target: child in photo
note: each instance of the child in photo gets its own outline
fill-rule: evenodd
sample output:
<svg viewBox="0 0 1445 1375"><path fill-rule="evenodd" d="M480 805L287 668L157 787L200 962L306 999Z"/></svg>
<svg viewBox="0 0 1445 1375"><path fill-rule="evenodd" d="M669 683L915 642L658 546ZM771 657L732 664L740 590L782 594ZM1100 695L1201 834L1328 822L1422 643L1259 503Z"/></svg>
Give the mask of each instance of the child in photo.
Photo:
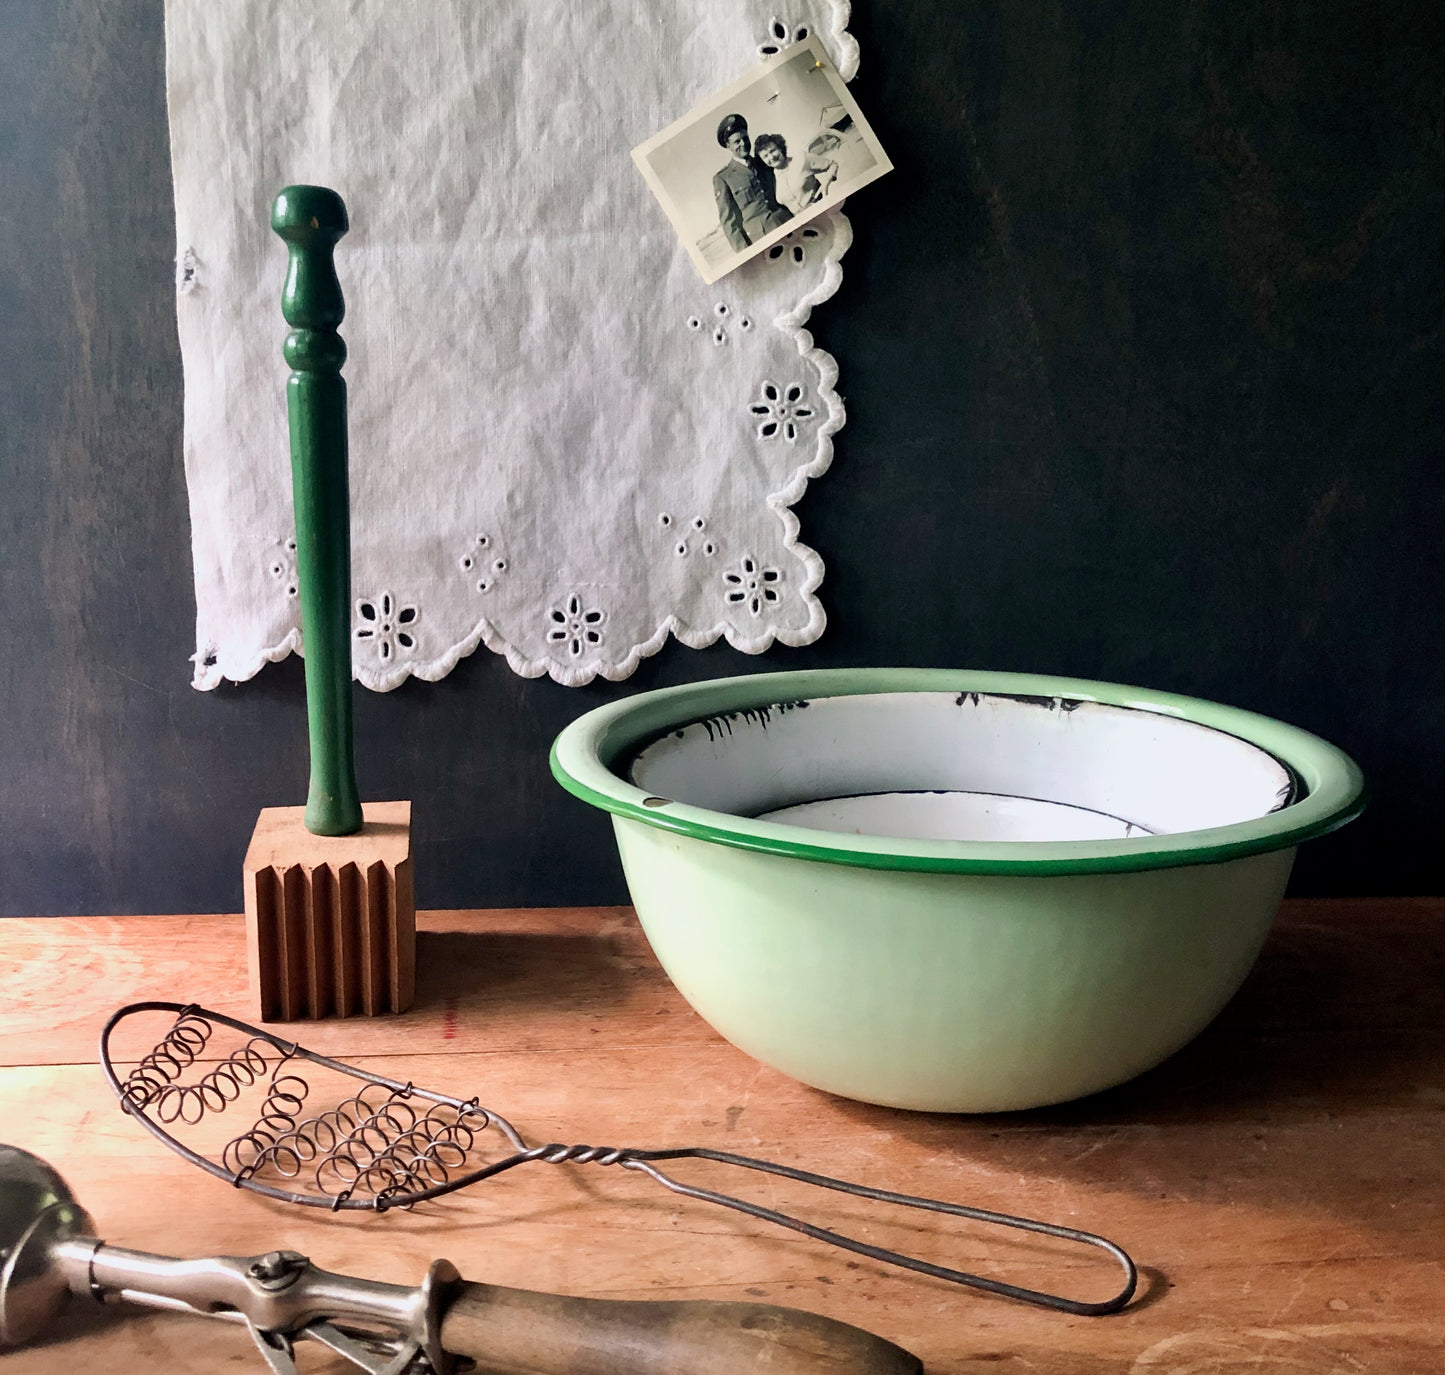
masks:
<svg viewBox="0 0 1445 1375"><path fill-rule="evenodd" d="M800 181L801 188L809 197L809 204L824 198L839 176L839 166L836 155L843 143L838 134L830 130L824 130L809 143Z"/></svg>

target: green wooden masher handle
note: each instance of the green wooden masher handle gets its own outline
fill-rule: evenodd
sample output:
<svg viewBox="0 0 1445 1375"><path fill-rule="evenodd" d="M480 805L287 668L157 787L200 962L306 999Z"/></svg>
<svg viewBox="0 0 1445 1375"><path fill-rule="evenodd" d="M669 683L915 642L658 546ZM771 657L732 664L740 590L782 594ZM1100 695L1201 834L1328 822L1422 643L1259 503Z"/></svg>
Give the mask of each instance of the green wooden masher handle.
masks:
<svg viewBox="0 0 1445 1375"><path fill-rule="evenodd" d="M363 818L354 776L351 663L350 530L346 389L341 373L347 349L337 330L344 317L344 302L333 259L334 246L350 227L345 206L334 190L305 185L285 187L274 200L270 224L288 246L289 262L282 297L283 316L292 329L282 351L292 370L287 387L298 574L301 604L311 769L304 825L317 835L347 835L361 830Z"/></svg>

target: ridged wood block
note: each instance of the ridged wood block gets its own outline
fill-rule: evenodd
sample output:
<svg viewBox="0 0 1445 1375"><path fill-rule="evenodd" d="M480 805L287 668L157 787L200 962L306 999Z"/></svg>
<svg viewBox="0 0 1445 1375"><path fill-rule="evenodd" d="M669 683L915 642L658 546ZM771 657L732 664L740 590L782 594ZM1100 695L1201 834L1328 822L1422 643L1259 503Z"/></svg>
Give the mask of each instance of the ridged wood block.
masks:
<svg viewBox="0 0 1445 1375"><path fill-rule="evenodd" d="M410 847L410 802L363 803L363 830L348 836L317 836L304 827L304 807L268 808L261 812L243 865L250 984L262 1022L405 1012L413 1002L415 979L415 914Z"/></svg>

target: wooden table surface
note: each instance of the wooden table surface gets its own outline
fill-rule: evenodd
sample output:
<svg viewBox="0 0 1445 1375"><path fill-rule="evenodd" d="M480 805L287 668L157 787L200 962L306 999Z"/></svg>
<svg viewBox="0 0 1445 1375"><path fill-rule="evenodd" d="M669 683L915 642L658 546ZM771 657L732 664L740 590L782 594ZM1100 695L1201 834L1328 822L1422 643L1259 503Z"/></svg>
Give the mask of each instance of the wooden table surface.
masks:
<svg viewBox="0 0 1445 1375"><path fill-rule="evenodd" d="M527 1288L609 1297L760 1299L820 1312L870 1329L916 1351L929 1372L1188 1375L1242 1372L1421 1375L1445 1370L1445 900L1289 902L1246 988L1195 1044L1134 1083L1063 1108L975 1118L903 1113L834 1099L760 1066L722 1041L682 1002L654 961L629 909L442 912L419 917L418 1005L406 1016L289 1027L302 1044L418 1085L480 1100L510 1118L529 1140L641 1146L697 1144L770 1158L871 1184L1075 1225L1116 1239L1141 1265L1141 1295L1122 1315L1068 1318L881 1266L706 1204L677 1198L642 1177L597 1167L530 1165L409 1213L329 1215L235 1191L173 1155L120 1113L97 1068L96 1033L114 1008L146 997L193 1001L246 1019L244 935L240 916L0 920L0 1139L42 1155L66 1176L103 1236L120 1245L183 1256L296 1247L325 1268L414 1285L433 1256L446 1255L470 1278ZM740 1182L760 1202L1008 1281L1098 1298L1113 1290L1109 1263L1042 1240L940 1219L884 1216L852 1201L765 1179ZM242 1330L209 1320L117 1309L72 1313L49 1344L4 1356L4 1372L263 1369ZM297 1350L304 1371L352 1370L309 1342ZM678 1166L679 1175L722 1186L710 1168Z"/></svg>

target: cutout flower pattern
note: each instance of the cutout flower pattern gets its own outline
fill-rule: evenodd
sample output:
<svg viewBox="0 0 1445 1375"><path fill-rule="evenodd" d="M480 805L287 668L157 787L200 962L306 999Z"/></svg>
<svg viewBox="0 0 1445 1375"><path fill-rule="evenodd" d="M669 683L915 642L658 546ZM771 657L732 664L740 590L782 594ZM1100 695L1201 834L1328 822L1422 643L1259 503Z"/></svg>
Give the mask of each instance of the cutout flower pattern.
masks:
<svg viewBox="0 0 1445 1375"><path fill-rule="evenodd" d="M769 261L777 261L786 257L795 266L802 266L806 263L808 245L822 237L822 231L812 226L805 226L791 232L768 250L766 256Z"/></svg>
<svg viewBox="0 0 1445 1375"><path fill-rule="evenodd" d="M354 638L359 642L374 645L378 659L384 664L390 664L400 652L409 652L415 648L414 628L419 616L416 606L399 606L392 592L384 591L378 597L357 600L355 607L358 623L354 631Z"/></svg>
<svg viewBox="0 0 1445 1375"><path fill-rule="evenodd" d="M810 31L806 25L789 23L776 16L770 20L767 34L758 48L758 55L763 58L769 58L795 43L803 42L808 38Z"/></svg>
<svg viewBox="0 0 1445 1375"><path fill-rule="evenodd" d="M779 603L780 595L777 586L782 580L781 571L775 568L763 568L752 556L745 556L736 570L729 569L722 575L726 587L725 600L731 604L745 604L753 617L759 616L765 605Z"/></svg>
<svg viewBox="0 0 1445 1375"><path fill-rule="evenodd" d="M814 408L805 404L806 394L802 384L794 383L784 388L766 379L760 386L760 400L750 405L750 412L756 419L756 431L758 438L768 441L781 435L789 444L795 442L799 432L799 422L810 420L815 416Z"/></svg>
<svg viewBox="0 0 1445 1375"><path fill-rule="evenodd" d="M653 274L628 309L629 328L613 328L613 347L642 359L629 386L592 417L608 454L632 454L609 484L605 502L590 500L595 475L568 478L576 456L557 446L556 425L504 427L508 443L489 444L472 423L466 398L429 416L421 430L398 421L397 435L435 491L446 495L402 521L362 509L377 492L358 492L356 522L372 531L374 573L354 586L351 646L362 686L391 691L410 672L434 682L479 648L518 671L572 684L633 674L661 643L674 655L725 623L743 652L807 643L821 633L822 563L806 546L806 507L798 534L806 559L776 537L780 518L794 534L792 494L807 487L833 454L830 433L844 418L827 331L814 303L838 286L837 255L851 231L839 212L825 212L817 227L795 223L775 261L705 285L689 266ZM265 545L287 527L285 485L257 483L258 497L212 513L235 522L218 533L219 556L202 549L196 581L210 599L197 617L223 644L226 669L243 676L298 646L296 599ZM658 32L697 48L707 64L734 62L750 40L775 62L784 48L820 42L848 75L858 59L845 8L782 2L776 11L760 6L735 29L657 11ZM556 398L554 372L568 345L563 337L504 370L494 410L514 417ZM720 605L724 569L737 570L746 554L783 570L777 603L750 613ZM580 655L549 639L554 608L567 615L565 588L606 620L581 628ZM592 313L600 281L635 287L625 267L613 275L580 243L575 309ZM519 275L484 262L482 292L518 301L517 319L556 294L513 287ZM180 308L214 309L210 256L202 263L180 237L181 277L195 276L195 297ZM777 383L777 401L796 381L796 413L775 425L758 374ZM759 118L751 126L792 133L792 124ZM706 530L693 529L689 509L710 515ZM245 496L253 489L240 483L225 490ZM677 66L662 62L664 86ZM787 141L796 156L806 138ZM222 445L215 466L231 461Z"/></svg>
<svg viewBox="0 0 1445 1375"><path fill-rule="evenodd" d="M602 610L586 608L580 594L573 592L562 607L552 607L549 613L550 626L547 637L552 644L566 644L571 657L579 657L590 647L601 647L606 636L602 628L607 615Z"/></svg>

